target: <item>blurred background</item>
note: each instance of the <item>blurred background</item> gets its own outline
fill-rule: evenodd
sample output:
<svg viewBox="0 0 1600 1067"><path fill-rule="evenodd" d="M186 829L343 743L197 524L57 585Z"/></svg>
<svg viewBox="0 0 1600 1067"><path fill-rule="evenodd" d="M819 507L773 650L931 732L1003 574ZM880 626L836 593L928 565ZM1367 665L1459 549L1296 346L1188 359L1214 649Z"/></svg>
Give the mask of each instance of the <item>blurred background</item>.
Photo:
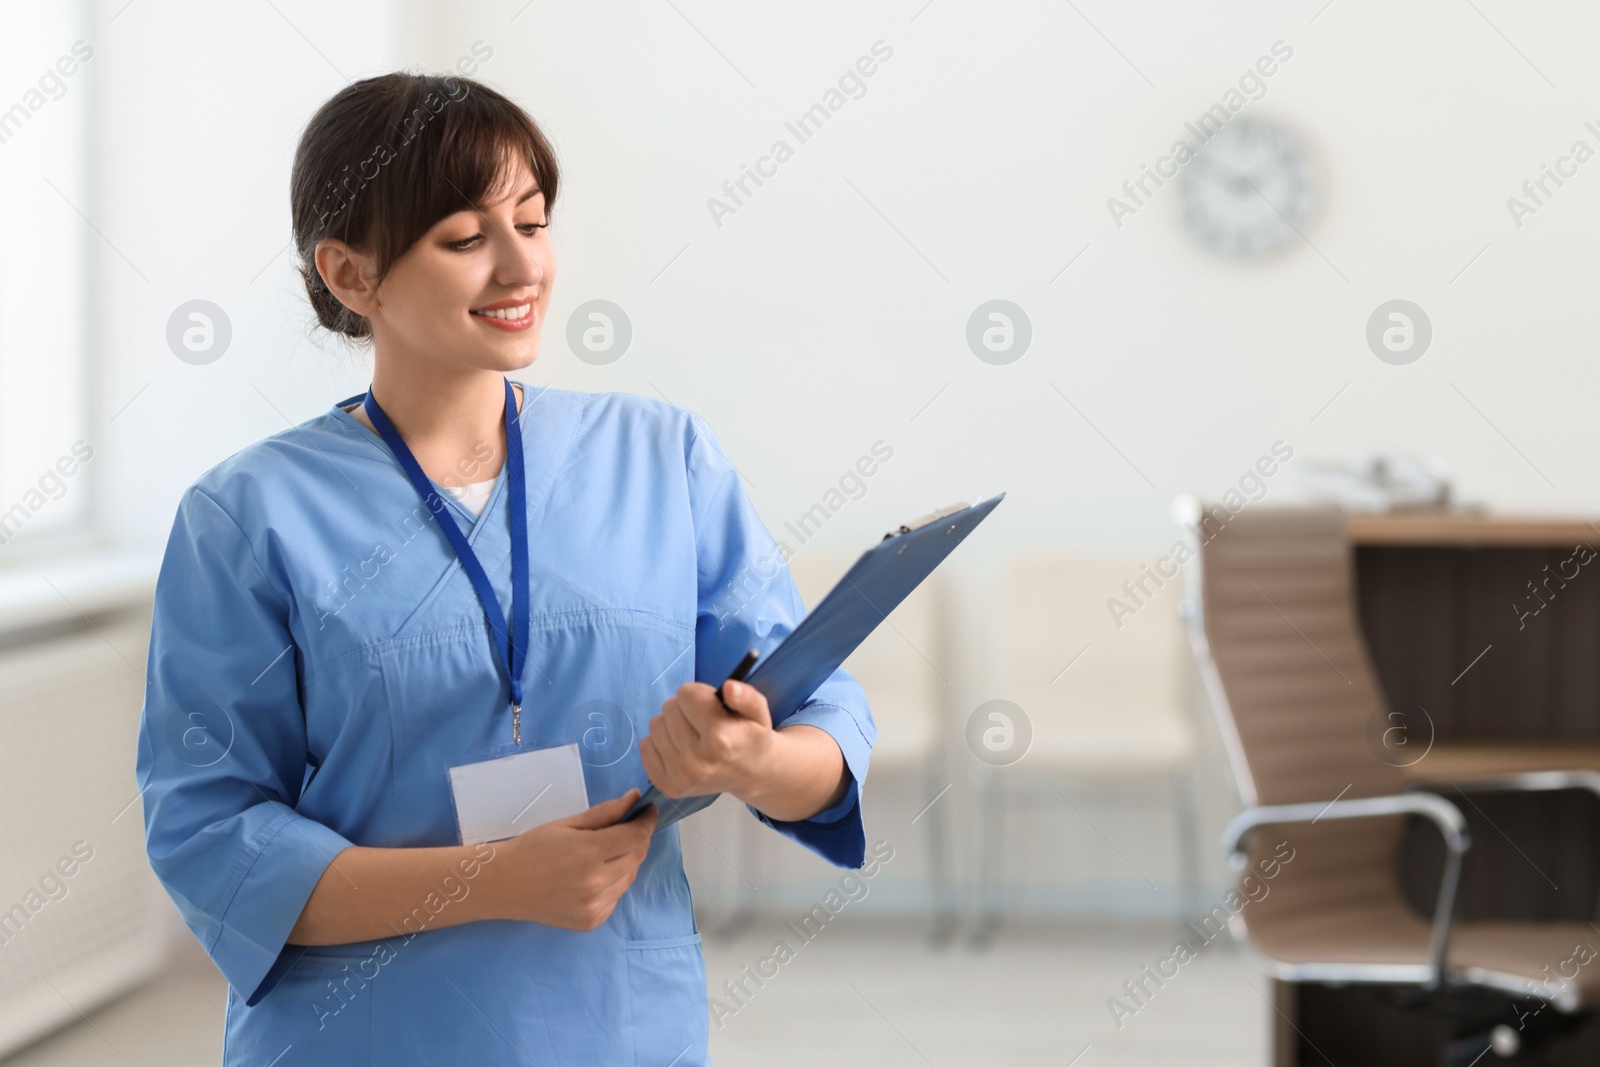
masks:
<svg viewBox="0 0 1600 1067"><path fill-rule="evenodd" d="M1592 5L1485 0L970 4L951 0L758 6L699 0L571 2L0 1L0 822L0 1047L17 1065L217 1062L226 988L147 869L133 766L153 581L180 492L219 460L367 388L370 360L316 330L289 249L288 174L296 139L315 108L350 81L394 69L464 73L508 93L544 126L564 171L552 232L561 270L532 383L663 397L706 417L745 477L810 606L882 534L934 508L1006 491L1006 501L852 661L881 727L864 801L867 835L889 858L855 883L724 800L686 823L682 838L705 937L714 1058L731 1063L1267 1064L1282 1024L1264 963L1223 933L1152 996L1124 991L1233 886L1218 840L1241 801L1185 635L1174 501L1186 493L1244 508L1334 499L1354 514L1441 504L1530 517L1600 513L1593 246L1600 186L1600 74L1587 57L1600 20ZM726 990L832 893L831 922L755 993ZM56 860L85 851L74 876L55 878Z"/></svg>

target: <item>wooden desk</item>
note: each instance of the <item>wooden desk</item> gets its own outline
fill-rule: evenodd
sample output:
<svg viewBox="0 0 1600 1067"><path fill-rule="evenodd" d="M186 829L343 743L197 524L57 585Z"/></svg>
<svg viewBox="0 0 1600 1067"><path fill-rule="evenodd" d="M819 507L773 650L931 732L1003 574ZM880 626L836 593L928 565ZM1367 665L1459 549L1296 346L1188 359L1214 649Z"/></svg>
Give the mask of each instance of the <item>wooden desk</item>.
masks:
<svg viewBox="0 0 1600 1067"><path fill-rule="evenodd" d="M1600 771L1600 741L1554 745L1540 740L1514 739L1486 739L1439 743L1418 763L1401 769L1409 781L1446 786L1450 783L1529 771L1584 770Z"/></svg>
<svg viewBox="0 0 1600 1067"><path fill-rule="evenodd" d="M1431 511L1352 517L1348 528L1354 546L1359 617L1390 707L1414 716L1421 710L1435 723L1438 743L1490 738L1559 743L1600 742L1600 518L1562 517L1537 518Z"/></svg>
<svg viewBox="0 0 1600 1067"><path fill-rule="evenodd" d="M1457 794L1448 783L1514 772L1600 767L1600 517L1493 515L1469 512L1422 511L1351 517L1348 528L1355 559L1358 616L1389 708L1434 725L1433 748L1403 774L1454 801L1467 819L1473 844L1463 869L1457 917L1463 919L1591 921L1600 891L1600 800L1585 792ZM1398 1013L1359 989L1277 984L1280 1007L1310 1039L1332 1049L1345 1032L1382 1034L1383 1064L1431 1063L1429 1050L1445 1038L1428 1020ZM1413 819L1397 861L1403 886L1417 913L1430 916L1443 867L1444 847L1435 827ZM1600 1060L1599 1025L1576 1047L1550 1063L1592 1064ZM1323 1063L1316 1055L1296 1056L1296 1031L1280 1025L1277 1064Z"/></svg>
<svg viewBox="0 0 1600 1067"><path fill-rule="evenodd" d="M1600 520L1434 512L1354 516L1349 529L1354 548L1359 618L1389 707L1413 716L1422 710L1434 728L1434 749L1406 775L1440 781L1520 771L1596 767L1600 746L1600 551ZM1474 845L1463 875L1460 917L1469 919L1590 920L1600 891L1600 846L1600 800L1576 793L1474 795L1469 802L1445 789L1469 819ZM1409 894L1421 912L1428 913L1444 855L1436 834L1414 825L1400 869Z"/></svg>
<svg viewBox="0 0 1600 1067"><path fill-rule="evenodd" d="M1476 510L1453 511L1421 509L1415 511L1351 515L1348 524L1351 541L1358 546L1379 545L1404 545L1433 547L1568 547L1584 542L1600 548L1600 517L1593 519L1570 516L1543 517L1498 515Z"/></svg>

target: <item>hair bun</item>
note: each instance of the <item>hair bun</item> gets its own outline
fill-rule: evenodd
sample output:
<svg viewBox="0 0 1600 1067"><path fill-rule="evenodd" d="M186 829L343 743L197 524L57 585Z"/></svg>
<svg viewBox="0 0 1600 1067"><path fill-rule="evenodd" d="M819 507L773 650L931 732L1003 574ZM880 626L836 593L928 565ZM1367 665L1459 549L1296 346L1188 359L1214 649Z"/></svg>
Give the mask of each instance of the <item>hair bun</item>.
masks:
<svg viewBox="0 0 1600 1067"><path fill-rule="evenodd" d="M331 290L313 263L308 266L301 266L300 271L311 304L320 324L330 331L355 339L370 337L370 325L365 317L354 312L344 305Z"/></svg>

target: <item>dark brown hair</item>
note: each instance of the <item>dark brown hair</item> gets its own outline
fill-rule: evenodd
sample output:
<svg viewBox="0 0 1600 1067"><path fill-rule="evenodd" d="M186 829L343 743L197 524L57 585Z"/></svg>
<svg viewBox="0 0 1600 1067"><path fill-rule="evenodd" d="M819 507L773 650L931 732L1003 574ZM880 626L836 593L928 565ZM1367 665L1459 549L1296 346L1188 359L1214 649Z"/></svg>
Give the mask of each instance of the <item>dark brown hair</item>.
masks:
<svg viewBox="0 0 1600 1067"><path fill-rule="evenodd" d="M352 339L371 338L370 322L344 306L329 289L315 267L315 248L323 238L335 238L376 259L380 283L394 262L438 221L458 211L481 207L501 193L510 160L526 159L544 197L547 214L554 207L559 174L553 151L539 127L522 108L495 90L470 79L396 72L354 82L326 102L309 121L296 150L290 181L293 238L300 262L298 268L321 326Z"/></svg>

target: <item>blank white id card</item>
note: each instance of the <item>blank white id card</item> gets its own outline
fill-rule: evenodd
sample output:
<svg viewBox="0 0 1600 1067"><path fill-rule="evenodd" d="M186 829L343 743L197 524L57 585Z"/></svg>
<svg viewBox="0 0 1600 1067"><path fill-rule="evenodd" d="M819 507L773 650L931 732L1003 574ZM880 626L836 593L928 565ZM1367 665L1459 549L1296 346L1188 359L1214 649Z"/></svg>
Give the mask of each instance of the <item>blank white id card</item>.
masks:
<svg viewBox="0 0 1600 1067"><path fill-rule="evenodd" d="M505 839L544 823L582 813L589 808L583 768L577 742L449 767L449 772L461 844L474 844Z"/></svg>

